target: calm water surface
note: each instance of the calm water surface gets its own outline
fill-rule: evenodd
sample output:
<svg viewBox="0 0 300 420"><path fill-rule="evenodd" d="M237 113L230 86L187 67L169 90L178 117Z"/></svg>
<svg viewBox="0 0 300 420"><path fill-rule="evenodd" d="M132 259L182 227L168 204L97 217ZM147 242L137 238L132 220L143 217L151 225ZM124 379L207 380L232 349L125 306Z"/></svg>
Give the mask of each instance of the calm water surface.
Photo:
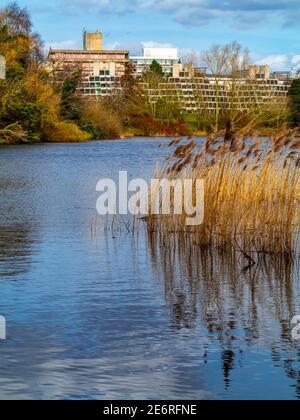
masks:
<svg viewBox="0 0 300 420"><path fill-rule="evenodd" d="M173 242L162 245L158 238L148 238L142 233L134 241L130 235L103 234L95 215L96 183L101 177L115 177L120 169L128 170L131 177L150 176L157 163L164 155L158 144L169 140L135 139L124 142L98 142L82 144L57 144L0 148L0 314L7 318L7 341L0 341L0 399L197 399L300 398L300 342L292 341L290 323L293 316L300 314L300 273L298 263L286 265L279 262L263 261L254 271L243 271L245 262L231 256L201 255L189 246L176 248Z"/></svg>

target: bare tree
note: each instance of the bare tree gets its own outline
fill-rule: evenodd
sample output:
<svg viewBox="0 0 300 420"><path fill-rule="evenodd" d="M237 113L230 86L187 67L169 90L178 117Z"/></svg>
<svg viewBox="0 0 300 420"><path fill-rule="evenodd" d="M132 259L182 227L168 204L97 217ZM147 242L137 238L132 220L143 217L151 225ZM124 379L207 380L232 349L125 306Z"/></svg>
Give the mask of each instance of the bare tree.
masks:
<svg viewBox="0 0 300 420"><path fill-rule="evenodd" d="M205 52L203 56L203 60L208 70L214 78L214 84L216 105L215 118L215 129L218 130L219 123L220 105L220 100L219 96L221 79L227 74L228 62L228 45L223 46L214 44L209 51Z"/></svg>
<svg viewBox="0 0 300 420"><path fill-rule="evenodd" d="M11 35L17 35L21 34L28 35L31 33L32 27L32 23L28 12L26 8L21 8L16 2L12 2L7 6L3 9L0 10L0 21L1 25L6 25Z"/></svg>
<svg viewBox="0 0 300 420"><path fill-rule="evenodd" d="M243 49L239 43L233 42L227 46L228 52L227 74L229 78L229 83L228 90L229 88L228 102L230 123L234 126L236 118L239 118L245 106L245 100L249 94L248 77L249 67L251 63L250 60L250 54L248 49Z"/></svg>
<svg viewBox="0 0 300 420"><path fill-rule="evenodd" d="M183 55L182 60L182 64L187 65L192 65L195 67L196 67L200 64L199 63L201 60L200 54L193 50Z"/></svg>
<svg viewBox="0 0 300 420"><path fill-rule="evenodd" d="M45 50L44 43L39 34L35 33L31 35L31 41L30 56L30 60L35 66L39 66L40 64L44 63L46 57L45 54Z"/></svg>
<svg viewBox="0 0 300 420"><path fill-rule="evenodd" d="M211 75L214 81L215 99L216 103L215 116L215 129L218 130L220 113L221 109L220 102L220 89L228 91L227 101L228 107L232 115L239 107L240 95L239 90L241 86L240 79L245 76L245 72L248 68L250 64L249 51L245 49L245 50L236 42L224 45L213 45L210 50L203 54L203 61ZM226 82L226 76L228 79Z"/></svg>

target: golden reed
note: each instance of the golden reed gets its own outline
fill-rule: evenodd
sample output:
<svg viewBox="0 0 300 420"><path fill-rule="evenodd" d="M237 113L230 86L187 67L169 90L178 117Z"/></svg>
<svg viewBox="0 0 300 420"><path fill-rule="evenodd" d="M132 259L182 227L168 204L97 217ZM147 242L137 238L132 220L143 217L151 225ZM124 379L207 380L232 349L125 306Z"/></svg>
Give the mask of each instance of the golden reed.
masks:
<svg viewBox="0 0 300 420"><path fill-rule="evenodd" d="M182 139L172 141L169 145L171 152L164 168L159 174L160 178L176 179L181 178L205 180L205 211L204 222L201 226L187 227L185 221L187 215L153 216L147 218L148 232L159 232L161 237L174 233L192 236L194 245L204 248L212 246L220 250L232 249L242 252L251 263L253 253L285 256L289 258L295 256L299 250L300 162L300 141L293 130L283 128L279 133L268 138L262 138L244 131L235 134L230 130L220 131L209 136L205 142L200 143L190 138L186 142Z"/></svg>

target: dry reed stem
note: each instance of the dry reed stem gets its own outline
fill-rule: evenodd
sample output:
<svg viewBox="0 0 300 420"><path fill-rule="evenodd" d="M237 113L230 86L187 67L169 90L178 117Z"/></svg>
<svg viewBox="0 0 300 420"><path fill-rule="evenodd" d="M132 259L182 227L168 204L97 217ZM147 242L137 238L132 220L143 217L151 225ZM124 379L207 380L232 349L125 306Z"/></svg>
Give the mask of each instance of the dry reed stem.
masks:
<svg viewBox="0 0 300 420"><path fill-rule="evenodd" d="M194 239L199 247L213 246L222 249L230 248L241 250L248 256L253 252L290 257L299 252L299 232L300 220L299 213L300 197L299 148L300 140L296 138L293 131L283 128L280 132L269 139L257 139L254 133L250 139L245 132L234 134L228 139L225 132L218 132L208 137L205 143L201 145L199 150L194 140L185 143L171 142L170 147L178 147L172 153L161 173L159 178L179 179L177 178L205 179L205 219L203 225L191 229L186 226L186 215L165 217L150 216L147 221L149 232L158 231L167 237L171 233L182 233L193 232Z"/></svg>

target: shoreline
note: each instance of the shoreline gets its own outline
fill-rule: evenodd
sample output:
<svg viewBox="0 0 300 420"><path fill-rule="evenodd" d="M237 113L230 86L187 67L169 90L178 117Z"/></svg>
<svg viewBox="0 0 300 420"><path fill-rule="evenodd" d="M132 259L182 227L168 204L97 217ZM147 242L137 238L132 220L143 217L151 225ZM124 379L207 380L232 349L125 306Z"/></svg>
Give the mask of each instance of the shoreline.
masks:
<svg viewBox="0 0 300 420"><path fill-rule="evenodd" d="M151 139L160 138L174 138L201 137L206 137L210 134L208 132L198 131L190 135L168 134L168 135L160 133L154 134L153 135L137 134L126 132L122 137L118 138L110 138L81 140L57 141L48 141L32 142L28 142L0 143L0 148L6 146L30 145L53 144L77 144L98 142L113 141L125 141L131 139L147 138ZM257 137L270 137L274 133L274 129L266 129L258 131Z"/></svg>

